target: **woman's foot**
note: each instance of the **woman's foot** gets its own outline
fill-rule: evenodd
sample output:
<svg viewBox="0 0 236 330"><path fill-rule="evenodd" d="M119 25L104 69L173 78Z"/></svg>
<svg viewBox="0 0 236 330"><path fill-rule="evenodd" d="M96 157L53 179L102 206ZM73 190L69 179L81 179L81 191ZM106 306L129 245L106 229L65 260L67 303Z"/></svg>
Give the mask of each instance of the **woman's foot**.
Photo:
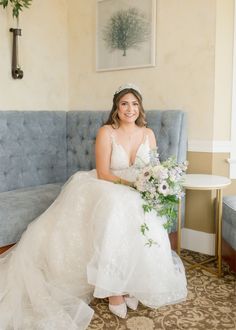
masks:
<svg viewBox="0 0 236 330"><path fill-rule="evenodd" d="M139 301L138 300L138 299L132 296L127 295L123 297L125 298L124 299L126 303L126 304L130 309L135 310L137 309Z"/></svg>
<svg viewBox="0 0 236 330"><path fill-rule="evenodd" d="M113 297L109 297L109 309L112 313L121 318L126 318L127 312L127 307L125 302L123 296L111 296Z"/></svg>

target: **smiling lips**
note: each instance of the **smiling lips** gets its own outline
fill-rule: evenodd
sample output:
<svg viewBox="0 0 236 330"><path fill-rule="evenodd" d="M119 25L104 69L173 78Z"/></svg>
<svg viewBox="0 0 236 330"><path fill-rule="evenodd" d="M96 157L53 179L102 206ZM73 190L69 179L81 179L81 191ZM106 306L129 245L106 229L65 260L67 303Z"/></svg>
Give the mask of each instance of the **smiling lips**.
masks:
<svg viewBox="0 0 236 330"><path fill-rule="evenodd" d="M135 115L135 113L125 113L124 115L127 117L131 118L131 117Z"/></svg>

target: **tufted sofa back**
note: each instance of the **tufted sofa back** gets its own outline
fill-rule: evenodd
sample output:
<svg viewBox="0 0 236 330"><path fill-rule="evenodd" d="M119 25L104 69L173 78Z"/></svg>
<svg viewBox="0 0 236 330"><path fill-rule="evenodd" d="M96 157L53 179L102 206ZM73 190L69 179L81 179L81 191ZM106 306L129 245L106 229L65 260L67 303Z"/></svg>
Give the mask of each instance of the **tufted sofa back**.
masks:
<svg viewBox="0 0 236 330"><path fill-rule="evenodd" d="M49 183L62 182L66 181L66 170L67 166L66 155L66 112L54 111L0 111L0 192L7 191L32 186L41 185Z"/></svg>
<svg viewBox="0 0 236 330"><path fill-rule="evenodd" d="M94 148L96 135L98 130L107 119L108 117L108 111L69 111L67 114L67 176L69 177L77 171L78 169L83 170L89 170L95 168L95 152Z"/></svg>
<svg viewBox="0 0 236 330"><path fill-rule="evenodd" d="M67 114L67 143L68 147L67 164L68 177L78 170L87 170L95 168L95 158L94 151L95 139L98 128L101 127L108 117L109 112L105 111L69 111ZM168 110L164 111L158 110L146 111L148 125L152 128L158 141L158 149L161 160L164 160L170 156L174 155L179 162L186 160L187 143L186 113L176 110Z"/></svg>
<svg viewBox="0 0 236 330"><path fill-rule="evenodd" d="M95 161L94 148L97 131L101 125L105 122L108 117L108 111L71 111L67 112L61 111L0 111L0 192L21 188L46 184L51 183L63 182L74 173L78 170L87 170L95 168ZM162 111L156 110L146 112L149 126L153 129L158 141L158 145L161 161L174 154L179 162L186 159L187 143L186 115L183 111L171 110Z"/></svg>
<svg viewBox="0 0 236 330"><path fill-rule="evenodd" d="M182 111L176 110L167 110L163 111L157 110L147 111L146 114L148 125L154 132L157 140L158 150L160 156L161 162L169 157L175 156L178 162L186 161L187 153L187 122L186 113Z"/></svg>

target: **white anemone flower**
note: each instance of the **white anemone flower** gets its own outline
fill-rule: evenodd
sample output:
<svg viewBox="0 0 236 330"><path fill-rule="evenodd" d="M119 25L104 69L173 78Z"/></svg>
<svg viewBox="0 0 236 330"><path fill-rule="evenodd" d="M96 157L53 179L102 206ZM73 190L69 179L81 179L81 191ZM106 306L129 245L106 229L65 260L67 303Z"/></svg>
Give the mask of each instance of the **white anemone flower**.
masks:
<svg viewBox="0 0 236 330"><path fill-rule="evenodd" d="M166 181L162 181L159 187L158 188L158 192L164 195L165 196L167 196L169 193L169 186L167 182Z"/></svg>

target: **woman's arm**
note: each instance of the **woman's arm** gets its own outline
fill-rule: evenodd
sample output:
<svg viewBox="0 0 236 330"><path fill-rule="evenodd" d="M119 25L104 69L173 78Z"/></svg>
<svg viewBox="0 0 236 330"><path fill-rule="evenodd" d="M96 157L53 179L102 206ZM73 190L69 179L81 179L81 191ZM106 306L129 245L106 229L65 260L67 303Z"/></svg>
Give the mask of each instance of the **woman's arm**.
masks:
<svg viewBox="0 0 236 330"><path fill-rule="evenodd" d="M96 163L97 177L100 179L127 185L132 186L132 183L119 177L114 175L110 170L111 155L112 149L111 138L109 130L109 128L105 126L104 126L99 129L96 139L95 151Z"/></svg>

